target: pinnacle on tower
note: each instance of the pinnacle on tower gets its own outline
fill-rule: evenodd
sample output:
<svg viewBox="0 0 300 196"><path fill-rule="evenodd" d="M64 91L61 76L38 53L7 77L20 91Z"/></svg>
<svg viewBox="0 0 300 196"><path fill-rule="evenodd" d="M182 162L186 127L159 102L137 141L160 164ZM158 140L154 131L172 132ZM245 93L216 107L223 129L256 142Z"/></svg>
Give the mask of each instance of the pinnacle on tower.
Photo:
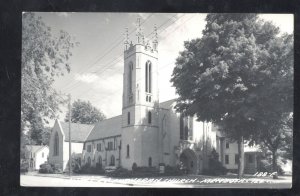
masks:
<svg viewBox="0 0 300 196"><path fill-rule="evenodd" d="M125 51L129 48L129 39L128 28L125 28L125 39L124 43Z"/></svg>
<svg viewBox="0 0 300 196"><path fill-rule="evenodd" d="M141 21L139 17L137 20L137 35L136 33L137 37L137 41L138 45L140 43L142 43L144 35L143 34L141 27Z"/></svg>
<svg viewBox="0 0 300 196"><path fill-rule="evenodd" d="M156 52L157 51L158 41L158 39L157 28L155 24L154 29L154 33L153 44L153 48Z"/></svg>

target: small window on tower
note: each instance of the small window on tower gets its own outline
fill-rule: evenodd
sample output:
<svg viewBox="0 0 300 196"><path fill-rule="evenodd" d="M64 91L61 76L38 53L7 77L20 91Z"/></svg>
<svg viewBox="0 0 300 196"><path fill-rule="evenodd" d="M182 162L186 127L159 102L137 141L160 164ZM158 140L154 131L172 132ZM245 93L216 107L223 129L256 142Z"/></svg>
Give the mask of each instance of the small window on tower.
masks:
<svg viewBox="0 0 300 196"><path fill-rule="evenodd" d="M226 149L230 148L229 147L229 142L227 140L226 145Z"/></svg>
<svg viewBox="0 0 300 196"><path fill-rule="evenodd" d="M130 112L128 112L127 120L128 126L130 123Z"/></svg>

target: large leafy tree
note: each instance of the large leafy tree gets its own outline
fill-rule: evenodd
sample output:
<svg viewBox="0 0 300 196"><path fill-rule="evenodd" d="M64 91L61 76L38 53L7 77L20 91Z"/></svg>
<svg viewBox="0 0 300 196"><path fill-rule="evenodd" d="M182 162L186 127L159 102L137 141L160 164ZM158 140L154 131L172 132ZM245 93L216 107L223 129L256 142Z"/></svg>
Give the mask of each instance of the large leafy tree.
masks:
<svg viewBox="0 0 300 196"><path fill-rule="evenodd" d="M88 124L93 124L103 120L106 118L104 114L98 109L95 107L88 101L76 100L78 101L73 102L71 110L71 122L75 123ZM69 112L67 112L65 120L67 123L69 120Z"/></svg>
<svg viewBox="0 0 300 196"><path fill-rule="evenodd" d="M206 26L202 38L195 39L184 43L185 48L177 58L171 81L176 88L176 92L180 95L176 106L177 110L185 113L189 115L197 115L199 120L205 120L214 122L231 138L238 141L239 157L239 177L242 177L244 168L243 145L244 138L254 141L259 139L255 136L265 137L265 130L266 126L271 126L272 119L280 120L283 114L292 110L293 100L292 86L293 60L291 57L293 49L289 43L286 48L278 47L278 42L288 43L292 40L290 36L279 37L279 29L271 23L260 20L256 14L208 14L206 18ZM278 106L275 111L273 106ZM281 53L285 55L276 55ZM268 91L273 88L272 92ZM281 115L274 115L277 113Z"/></svg>
<svg viewBox="0 0 300 196"><path fill-rule="evenodd" d="M71 71L68 62L71 55L72 55L71 50L76 44L69 34L63 31L55 34L51 30L51 28L46 26L41 17L37 17L34 13L24 13L22 16L22 62L21 107L21 117L22 131L28 129L31 136L32 143L41 143L41 136L44 124L49 119L57 117L59 111L59 105L65 103L65 101L57 91L52 86L55 78Z"/></svg>

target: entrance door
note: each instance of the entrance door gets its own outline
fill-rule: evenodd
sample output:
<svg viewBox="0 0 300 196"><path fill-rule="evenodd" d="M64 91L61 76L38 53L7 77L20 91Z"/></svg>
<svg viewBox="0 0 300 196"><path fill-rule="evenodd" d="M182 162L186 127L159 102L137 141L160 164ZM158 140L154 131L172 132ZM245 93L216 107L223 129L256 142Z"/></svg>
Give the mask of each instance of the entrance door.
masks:
<svg viewBox="0 0 300 196"><path fill-rule="evenodd" d="M187 174L197 174L197 158L195 152L190 149L184 149L180 156L180 160L182 164L184 169L185 169Z"/></svg>

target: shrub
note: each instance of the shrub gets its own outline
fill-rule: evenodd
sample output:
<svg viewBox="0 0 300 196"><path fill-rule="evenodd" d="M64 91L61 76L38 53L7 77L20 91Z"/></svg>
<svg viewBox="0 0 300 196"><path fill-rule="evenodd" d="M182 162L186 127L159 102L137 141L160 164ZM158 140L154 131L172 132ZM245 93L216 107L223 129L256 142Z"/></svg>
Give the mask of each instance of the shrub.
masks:
<svg viewBox="0 0 300 196"><path fill-rule="evenodd" d="M272 163L269 162L271 161L264 159L258 161L257 170L259 172L265 172L272 173L273 171ZM280 165L277 165L277 169L278 175L282 175L284 174L284 170L282 169Z"/></svg>
<svg viewBox="0 0 300 196"><path fill-rule="evenodd" d="M92 167L87 164L85 166L84 164L81 168L77 168L76 170L74 169L73 171L77 173L84 174L104 174L105 172L105 170L98 166L99 167L95 166L97 167Z"/></svg>
<svg viewBox="0 0 300 196"><path fill-rule="evenodd" d="M20 172L23 173L28 172L28 168L29 168L28 162L22 162L20 166Z"/></svg>
<svg viewBox="0 0 300 196"><path fill-rule="evenodd" d="M54 173L54 171L51 165L47 163L42 164L40 166L39 173Z"/></svg>
<svg viewBox="0 0 300 196"><path fill-rule="evenodd" d="M209 168L203 171L203 174L212 175L225 175L227 172L227 170L218 159L219 157L219 156L215 149L213 149L211 153L211 155L209 159Z"/></svg>
<svg viewBox="0 0 300 196"><path fill-rule="evenodd" d="M118 167L120 168L118 168L115 170L111 172L107 173L107 176L114 177L130 177L132 176L132 172L124 168Z"/></svg>
<svg viewBox="0 0 300 196"><path fill-rule="evenodd" d="M132 171L135 171L137 167L137 164L134 162L132 166Z"/></svg>
<svg viewBox="0 0 300 196"><path fill-rule="evenodd" d="M166 166L165 167L165 171L163 175L169 175L167 176L176 175L183 175L184 173L183 169L182 171L178 166L173 167L168 165Z"/></svg>

